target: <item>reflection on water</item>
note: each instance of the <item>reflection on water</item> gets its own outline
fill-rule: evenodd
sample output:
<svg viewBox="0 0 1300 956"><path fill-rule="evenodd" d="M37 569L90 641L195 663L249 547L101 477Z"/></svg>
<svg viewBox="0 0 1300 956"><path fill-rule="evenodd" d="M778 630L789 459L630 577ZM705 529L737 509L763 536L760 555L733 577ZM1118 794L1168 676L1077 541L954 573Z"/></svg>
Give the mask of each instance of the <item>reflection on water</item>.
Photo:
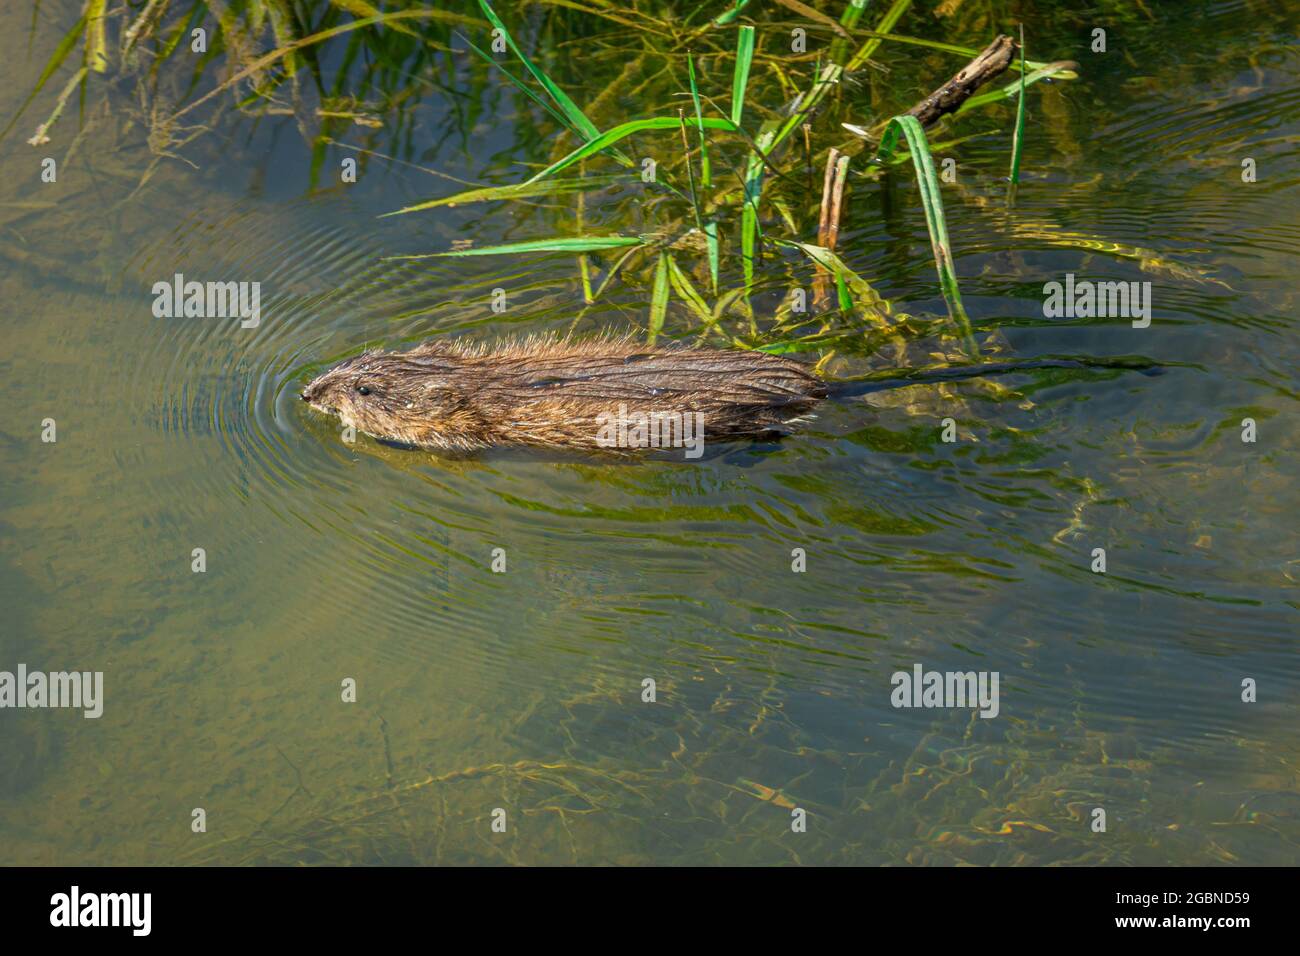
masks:
<svg viewBox="0 0 1300 956"><path fill-rule="evenodd" d="M316 370L370 343L397 346L430 335L566 330L581 304L572 258L389 261L384 256L546 236L571 224L570 198L459 207L384 220L377 215L460 187L395 163L372 162L358 184L304 194L310 159L289 122L203 138L134 195L143 153L101 123L52 185L40 185L36 154L15 135L0 144L10 176L0 188L5 394L1 421L0 668L103 670L108 702L97 722L59 711L0 710L0 829L10 862L639 863L1297 863L1296 474L1293 252L1300 218L1286 146L1295 142L1298 62L1280 25L1219 3L1190 31L1172 3L1124 27L1124 54L1087 61L1079 33L1038 7L1036 53L1080 57L1084 78L1032 96L1025 183L1006 207L1004 132L965 143L946 203L965 301L980 334L1011 355L1146 355L1170 366L1163 376L1052 370L997 381L914 387L831 404L804 432L776 446L737 447L693 463L622 464L504 452L451 460L338 438L334 424L307 412L295 393ZM921 318L941 311L914 182L901 173L855 187L840 249L883 293ZM511 182L551 154L500 99L460 136L416 132L415 161L468 181ZM1069 273L1153 284L1156 321L1144 332L1112 320L1044 320L1041 285ZM149 287L174 275L261 281L263 324L152 318ZM890 706L891 674L925 668L1000 672L1000 716ZM649 292L633 281L584 314L581 330L644 326ZM588 223L632 233L636 191L618 188L587 200ZM896 82L923 86L951 64L884 48ZM39 70L19 55L7 68L6 116ZM608 35L585 100L616 76L618 35ZM676 81L666 72L644 94L647 109L671 110ZM847 337L832 372L851 375L869 362ZM769 316L785 287L761 276L755 309ZM997 107L964 131L1007 129L1013 107ZM943 36L987 30L974 16L953 26L909 26ZM431 89L420 110L442 117L447 98ZM62 13L47 12L40 37L55 43ZM1240 183L1241 157L1257 160L1259 182ZM809 811L807 833L790 832L792 808ZM1258 681L1259 702L1240 702L1242 679ZM57 420L57 443L38 441L43 418ZM960 441L940 440L942 418L956 419ZM207 810L208 833L191 833L193 808ZM492 312L491 289L507 288L510 308ZM1255 445L1239 440L1245 417L1259 426ZM1107 810L1107 833L1091 832L1096 807ZM506 810L507 833L491 831L493 809ZM505 549L506 573L490 571L494 548ZM205 549L206 572L191 572L193 548ZM356 681L357 703L340 701L344 680Z"/></svg>

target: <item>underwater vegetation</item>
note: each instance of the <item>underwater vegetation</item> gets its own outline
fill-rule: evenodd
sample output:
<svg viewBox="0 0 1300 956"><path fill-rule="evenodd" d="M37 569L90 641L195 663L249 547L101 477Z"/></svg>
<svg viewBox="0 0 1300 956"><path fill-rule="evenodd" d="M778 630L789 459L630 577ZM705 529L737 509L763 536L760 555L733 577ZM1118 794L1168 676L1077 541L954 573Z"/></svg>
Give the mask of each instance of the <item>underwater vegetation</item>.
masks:
<svg viewBox="0 0 1300 956"><path fill-rule="evenodd" d="M1278 427L1295 397L1285 154L1294 141L1284 16L1257 4L1215 4L1212 30L1170 3L956 0L807 3L791 0L372 1L33 0L6 52L21 68L0 126L21 169L0 209L13 420L58 414L61 444L38 456L16 426L0 432L8 489L0 564L10 608L5 660L108 661L118 669L110 735L32 720L0 738L0 814L14 858L30 861L340 863L542 862L1294 863L1297 810L1290 630L1298 565L1284 528L1295 447ZM812 355L826 379L926 382L828 406L797 440L683 466L631 468L520 455L458 461L340 440L332 426L303 416L298 391L312 374L377 342L398 348L435 337L623 331L643 338ZM976 657L1003 671L1009 696L997 722L892 710L886 692L892 667ZM179 274L266 282L266 320L257 330L150 316L147 290ZM1161 277L1154 332L1048 311L1044 279L1130 279L1140 271ZM1220 703L1241 672L1280 675L1282 691L1253 724ZM1018 380L962 379L921 372L990 359L1014 346ZM361 707L318 707L346 665L362 677ZM484 571L483 554L506 536L515 542L508 579ZM195 840L185 814L201 802L222 809L210 838ZM632 679L657 673L668 707L642 707ZM1112 363L1075 371L1032 364L1066 352ZM1097 22L1125 43L1092 57L1083 38ZM1086 829L1100 804L1122 823L1104 843ZM796 843L787 833L791 807L809 808L816 825ZM787 554L813 543L813 574L792 580ZM489 837L487 812L511 807L511 839ZM30 188L43 156L58 158L58 186ZM1105 543L1114 563L1106 578L1087 568L1088 551ZM211 577L196 577L187 557L198 543L214 557ZM1236 425L1248 414L1267 440L1240 448ZM1141 348L1180 372L1146 380ZM1246 187L1236 166L1247 154L1267 175ZM488 305L495 285L510 292L508 311ZM961 439L948 445L936 423L949 416Z"/></svg>

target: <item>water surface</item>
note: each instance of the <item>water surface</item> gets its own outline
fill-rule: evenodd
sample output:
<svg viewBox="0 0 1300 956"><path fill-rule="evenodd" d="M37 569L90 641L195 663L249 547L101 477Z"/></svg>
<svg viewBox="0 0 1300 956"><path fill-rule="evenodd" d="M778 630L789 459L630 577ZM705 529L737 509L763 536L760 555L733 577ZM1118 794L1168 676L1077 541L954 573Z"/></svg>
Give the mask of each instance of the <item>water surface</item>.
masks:
<svg viewBox="0 0 1300 956"><path fill-rule="evenodd" d="M138 188L151 156L123 92L78 132L74 108L40 150L22 143L51 106L48 92L0 145L3 413L0 417L0 668L103 670L107 703L98 721L65 711L0 711L0 835L11 863L1295 864L1300 861L1297 714L1296 394L1297 80L1294 23L1263 3L1145 4L1148 15L1024 6L1033 57L1080 60L1081 79L1031 91L1024 181L1012 206L1004 193L1012 102L954 126L959 179L944 190L958 274L977 336L1006 357L1143 355L1167 366L1165 374L1038 372L987 383L918 386L834 405L780 445L714 449L703 461L632 464L511 452L450 459L340 437L296 398L312 373L365 345L567 330L583 308L576 260L560 256L390 262L389 256L574 233L572 196L377 216L475 183L514 183L567 147L552 122L462 52L438 53L399 130L343 129L339 141L376 148L355 185L337 181L344 147L327 148L313 187L312 156L291 116L246 120L227 112ZM502 12L600 127L680 107L685 71L612 24L503 3ZM879 180L854 180L840 251L899 311L939 320L943 314L914 178L903 166ZM818 150L849 142L837 126L899 112L960 65L952 56L887 44L816 121ZM174 275L262 282L262 324L152 317L151 285ZM890 675L917 665L999 672L1000 714L892 708ZM1044 319L1042 285L1071 273L1096 280L1151 281L1155 321ZM5 9L1 114L11 117L77 9L45 2L28 54L29 9ZM584 228L598 233L654 231L669 209L632 180L587 198ZM645 267L580 316L578 332L645 329L650 293ZM899 30L978 46L1017 23L970 2L946 19L912 13ZM767 331L788 285L771 263L759 267L755 320ZM848 376L885 362L844 339L829 371ZM702 83L726 103L731 60L703 58ZM760 48L778 49L791 26L782 12L760 14ZM699 322L674 303L666 331L687 336ZM794 212L813 238L817 196L803 195ZM733 227L722 286L741 283ZM1095 25L1109 28L1110 53L1088 52ZM41 183L39 159L59 159L58 183ZM794 806L809 811L808 832L790 832ZM942 418L956 419L960 441L940 441ZM41 443L42 419L56 419L58 442ZM190 832L193 808L206 809L207 833ZM1258 681L1258 703L1241 702L1244 678ZM507 810L507 833L490 831L493 809ZM1258 182L1241 182L1244 157L1257 161ZM1241 441L1241 419L1256 421L1258 441ZM191 572L192 549L205 549L207 572ZM948 344L912 343L911 361Z"/></svg>

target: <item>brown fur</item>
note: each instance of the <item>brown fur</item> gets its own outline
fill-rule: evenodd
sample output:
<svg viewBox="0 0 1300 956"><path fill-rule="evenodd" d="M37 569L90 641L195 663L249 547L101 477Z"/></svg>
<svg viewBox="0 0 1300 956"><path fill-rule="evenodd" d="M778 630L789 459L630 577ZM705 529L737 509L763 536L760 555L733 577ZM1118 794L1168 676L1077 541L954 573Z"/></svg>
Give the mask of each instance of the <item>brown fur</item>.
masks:
<svg viewBox="0 0 1300 956"><path fill-rule="evenodd" d="M618 416L621 404L630 413L701 413L705 441L756 438L811 411L827 394L826 386L800 362L762 352L644 345L626 337L579 342L563 339L529 339L484 347L443 340L431 341L406 352L370 351L341 363L312 381L301 396L318 410L338 415L345 424L376 437L431 449L468 450L510 444L573 448L599 448L600 414Z"/></svg>

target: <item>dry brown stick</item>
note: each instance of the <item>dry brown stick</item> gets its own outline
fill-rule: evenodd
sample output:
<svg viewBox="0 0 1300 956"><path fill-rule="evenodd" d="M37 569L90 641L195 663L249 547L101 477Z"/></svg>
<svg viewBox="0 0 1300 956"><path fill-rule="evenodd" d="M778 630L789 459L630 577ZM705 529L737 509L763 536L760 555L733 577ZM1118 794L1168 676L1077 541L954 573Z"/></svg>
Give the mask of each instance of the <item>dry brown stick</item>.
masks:
<svg viewBox="0 0 1300 956"><path fill-rule="evenodd" d="M776 0L779 4L799 14L822 24L844 39L852 39L852 35L835 19L803 3L799 0Z"/></svg>
<svg viewBox="0 0 1300 956"><path fill-rule="evenodd" d="M1004 34L999 36L947 82L909 110L908 115L914 116L924 126L930 126L943 116L956 110L981 86L1003 73L1011 64L1013 55L1018 47L1012 39Z"/></svg>
<svg viewBox="0 0 1300 956"><path fill-rule="evenodd" d="M804 144L805 158L807 177L807 188L809 193L812 194L814 182L813 178L814 174L811 140L811 124L803 123L802 129Z"/></svg>
<svg viewBox="0 0 1300 956"><path fill-rule="evenodd" d="M826 236L829 220L835 164L840 154L837 148L831 147L828 153L824 176L823 192L821 201L818 234L818 243L823 245Z"/></svg>
<svg viewBox="0 0 1300 956"><path fill-rule="evenodd" d="M840 152L833 147L829 150L825 169L817 239L818 245L825 246L829 225L835 167ZM819 262L815 270L813 296L814 308L823 308L828 298L827 284L828 272Z"/></svg>
<svg viewBox="0 0 1300 956"><path fill-rule="evenodd" d="M843 199L850 157L846 155L840 155L837 160L832 188L832 204L825 245L827 249L834 251L837 244L839 231L843 208Z"/></svg>
<svg viewBox="0 0 1300 956"><path fill-rule="evenodd" d="M818 234L818 245L832 251L837 242L843 204L843 196L849 161L849 157L833 147L828 152L821 205ZM815 308L824 308L829 300L829 271L819 263L815 274L813 302Z"/></svg>

